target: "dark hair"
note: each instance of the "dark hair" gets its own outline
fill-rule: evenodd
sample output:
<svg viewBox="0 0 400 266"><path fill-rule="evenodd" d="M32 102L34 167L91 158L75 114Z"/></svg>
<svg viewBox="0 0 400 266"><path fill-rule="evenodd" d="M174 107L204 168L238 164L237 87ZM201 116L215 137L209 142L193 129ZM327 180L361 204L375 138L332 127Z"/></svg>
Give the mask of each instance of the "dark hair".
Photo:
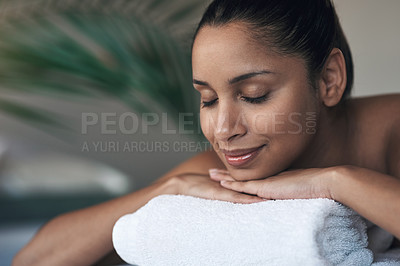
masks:
<svg viewBox="0 0 400 266"><path fill-rule="evenodd" d="M222 26L234 22L238 22L242 23L248 27L252 38L257 41L270 46L275 52L285 55L296 55L301 57L305 60L308 70L310 80L313 85L316 78L321 72L328 56L333 48L335 47L341 50L344 56L346 62L347 84L341 101L343 102L350 94L353 83L353 63L350 49L341 27L333 5L330 0L215 0L209 5L202 18L195 33L194 38L196 37L200 29L205 26Z"/></svg>

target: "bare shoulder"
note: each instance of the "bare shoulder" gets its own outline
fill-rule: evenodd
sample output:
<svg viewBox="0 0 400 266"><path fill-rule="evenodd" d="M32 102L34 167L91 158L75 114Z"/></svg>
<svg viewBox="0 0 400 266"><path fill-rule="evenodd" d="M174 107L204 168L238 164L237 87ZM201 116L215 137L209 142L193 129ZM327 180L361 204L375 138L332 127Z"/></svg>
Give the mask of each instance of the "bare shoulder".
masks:
<svg viewBox="0 0 400 266"><path fill-rule="evenodd" d="M388 172L389 175L396 177L400 179L400 121L394 125L392 130L390 136L389 142L387 148L387 156L386 160Z"/></svg>
<svg viewBox="0 0 400 266"><path fill-rule="evenodd" d="M394 122L400 119L400 93L396 94L388 94L372 96L368 96L364 97L354 98L350 100L351 104L356 110L359 115L363 117L380 118L385 120L382 122Z"/></svg>
<svg viewBox="0 0 400 266"><path fill-rule="evenodd" d="M382 125L382 131L384 128L385 136L383 143L385 143L385 160L387 172L390 175L396 177L400 179L400 94L391 94L377 97L370 97L372 98L365 102L369 102L373 112L377 113L376 118L383 120L379 123Z"/></svg>
<svg viewBox="0 0 400 266"><path fill-rule="evenodd" d="M349 99L348 104L348 114L351 118L353 130L353 137L357 144L354 148L364 151L358 156L368 165L372 168L381 172L393 175L399 177L400 175L399 155L400 145L400 94L387 94L385 95L369 96Z"/></svg>
<svg viewBox="0 0 400 266"><path fill-rule="evenodd" d="M381 140L385 166L387 175L388 174L395 177L400 178L400 94L389 94L385 95L361 98L358 101L360 116L370 121L370 126L377 128L375 131L381 131Z"/></svg>
<svg viewBox="0 0 400 266"><path fill-rule="evenodd" d="M379 134L374 136L375 137L385 135L385 139L389 136L396 125L400 123L400 93L398 94L390 94L355 98L349 99L349 114L356 122L358 127L364 131Z"/></svg>

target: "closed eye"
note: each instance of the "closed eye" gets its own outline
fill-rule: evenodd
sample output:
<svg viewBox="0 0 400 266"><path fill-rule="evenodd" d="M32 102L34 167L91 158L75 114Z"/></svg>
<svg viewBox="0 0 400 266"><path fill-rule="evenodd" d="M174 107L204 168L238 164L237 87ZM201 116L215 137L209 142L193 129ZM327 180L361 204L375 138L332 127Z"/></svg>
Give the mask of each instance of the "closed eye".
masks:
<svg viewBox="0 0 400 266"><path fill-rule="evenodd" d="M241 98L245 101L253 104L258 104L263 102L267 100L268 93L264 95L259 97L251 98L253 97L246 97L242 96Z"/></svg>
<svg viewBox="0 0 400 266"><path fill-rule="evenodd" d="M268 98L268 94L265 94L265 95L258 97L253 98L251 97L246 97L242 96L241 99L242 99L246 102L254 104L259 104L267 100ZM209 107L215 104L218 99L217 97L216 99L215 99L211 101L202 101L202 108L207 107Z"/></svg>
<svg viewBox="0 0 400 266"><path fill-rule="evenodd" d="M202 108L207 107L209 107L213 105L218 99L217 97L216 99L215 99L211 101L202 101Z"/></svg>

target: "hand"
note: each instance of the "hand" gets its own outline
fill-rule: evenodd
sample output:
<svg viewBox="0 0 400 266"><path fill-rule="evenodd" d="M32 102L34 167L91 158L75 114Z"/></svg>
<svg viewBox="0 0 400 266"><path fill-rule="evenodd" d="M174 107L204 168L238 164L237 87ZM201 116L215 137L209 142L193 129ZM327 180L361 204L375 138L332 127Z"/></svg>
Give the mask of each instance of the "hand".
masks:
<svg viewBox="0 0 400 266"><path fill-rule="evenodd" d="M189 173L185 173L172 177L174 186L177 188L174 194L178 194L191 196L208 199L226 201L237 203L244 203L242 204L251 203L261 202L265 200L253 195L248 195L244 193L237 192L233 190L222 187L219 182L212 180L209 175L203 174Z"/></svg>
<svg viewBox="0 0 400 266"><path fill-rule="evenodd" d="M216 181L220 182L221 186L239 192L249 193L265 199L299 199L322 198L328 198L333 199L329 186L334 167L328 168L318 168L302 169L286 171L274 176L259 180L241 181L236 181L230 176L228 172L224 170L210 169L210 178Z"/></svg>

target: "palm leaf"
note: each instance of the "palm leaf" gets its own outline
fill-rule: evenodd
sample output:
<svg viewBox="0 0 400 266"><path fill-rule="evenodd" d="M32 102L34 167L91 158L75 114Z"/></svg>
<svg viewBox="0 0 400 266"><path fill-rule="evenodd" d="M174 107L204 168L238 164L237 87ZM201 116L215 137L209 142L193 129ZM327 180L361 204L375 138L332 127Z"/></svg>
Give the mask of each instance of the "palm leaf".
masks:
<svg viewBox="0 0 400 266"><path fill-rule="evenodd" d="M0 1L0 20L3 25L0 29L0 81L4 90L15 90L26 93L37 93L52 97L66 97L71 100L81 97L112 97L122 102L132 109L139 112L151 112L157 110L164 110L177 121L179 112L192 113L196 114L198 110L198 99L191 86L190 50L182 41L183 36L188 36L193 30L193 22L204 6L204 2L199 0L181 1L165 1L157 0L135 1L122 0L118 1L41 1L13 1ZM170 29L182 28L179 34L173 34ZM6 112L16 112L11 108L1 108ZM158 107L147 103L157 103Z"/></svg>

